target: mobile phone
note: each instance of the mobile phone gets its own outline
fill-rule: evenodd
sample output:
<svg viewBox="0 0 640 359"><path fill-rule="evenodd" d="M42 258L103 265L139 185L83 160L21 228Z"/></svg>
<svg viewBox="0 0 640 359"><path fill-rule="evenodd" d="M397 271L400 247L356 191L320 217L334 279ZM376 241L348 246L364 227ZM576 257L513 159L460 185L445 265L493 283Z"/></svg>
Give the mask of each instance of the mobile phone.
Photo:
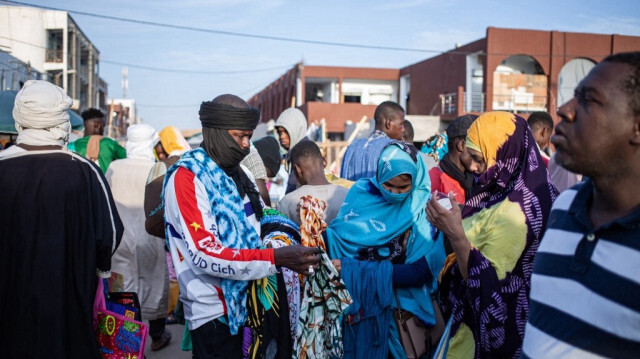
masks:
<svg viewBox="0 0 640 359"><path fill-rule="evenodd" d="M448 210L451 210L452 208L451 200L449 198L446 194L439 192L437 192L437 195L436 195L438 203L443 207Z"/></svg>

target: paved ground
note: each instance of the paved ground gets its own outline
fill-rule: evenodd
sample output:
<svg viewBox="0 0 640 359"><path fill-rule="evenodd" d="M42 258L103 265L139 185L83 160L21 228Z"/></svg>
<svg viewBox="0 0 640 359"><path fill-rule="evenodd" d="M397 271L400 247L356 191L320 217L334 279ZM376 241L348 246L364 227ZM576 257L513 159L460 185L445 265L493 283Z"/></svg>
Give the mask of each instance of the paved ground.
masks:
<svg viewBox="0 0 640 359"><path fill-rule="evenodd" d="M159 351L151 351L151 340L149 337L148 339L145 351L146 358L151 359L192 359L191 352L183 351L180 349L180 345L182 338L184 330L184 325L175 324L173 325L167 325L167 329L171 331L172 335L172 339L168 346L163 349Z"/></svg>

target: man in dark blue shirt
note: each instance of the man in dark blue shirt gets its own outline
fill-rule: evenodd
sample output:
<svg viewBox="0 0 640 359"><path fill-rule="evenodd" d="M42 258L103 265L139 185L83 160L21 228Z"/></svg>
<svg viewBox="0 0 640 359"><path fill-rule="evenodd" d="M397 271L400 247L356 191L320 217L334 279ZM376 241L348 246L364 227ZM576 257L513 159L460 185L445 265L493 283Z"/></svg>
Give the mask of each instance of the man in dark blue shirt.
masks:
<svg viewBox="0 0 640 359"><path fill-rule="evenodd" d="M572 99L557 110L561 120L551 141L557 149L556 161L568 170L586 175L589 179L562 193L554 204L546 232L536 256L530 296L530 311L523 346L523 358L573 358L598 357L637 358L640 352L640 224L640 190L636 187L640 176L640 52L613 54L596 66L578 86Z"/></svg>

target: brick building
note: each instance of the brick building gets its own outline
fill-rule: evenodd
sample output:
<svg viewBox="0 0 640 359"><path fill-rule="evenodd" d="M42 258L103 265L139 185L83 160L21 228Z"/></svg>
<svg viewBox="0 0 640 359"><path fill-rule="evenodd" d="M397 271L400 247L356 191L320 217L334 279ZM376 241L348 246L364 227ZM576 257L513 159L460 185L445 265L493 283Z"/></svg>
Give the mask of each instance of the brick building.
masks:
<svg viewBox="0 0 640 359"><path fill-rule="evenodd" d="M640 37L634 36L593 34L551 31L508 29L489 27L484 38L400 69L334 67L297 65L250 99L248 103L261 109L262 121L274 119L286 108L293 106L300 108L310 121L326 119L328 132L344 133L346 121L358 122L363 115L371 117L377 105L386 100L397 101L407 110L407 114L439 116L445 122L461 114L472 112L478 113L494 110L504 110L526 115L534 111L549 111L554 117L558 106L571 98L576 85L596 63L613 53L629 51L640 51Z"/></svg>

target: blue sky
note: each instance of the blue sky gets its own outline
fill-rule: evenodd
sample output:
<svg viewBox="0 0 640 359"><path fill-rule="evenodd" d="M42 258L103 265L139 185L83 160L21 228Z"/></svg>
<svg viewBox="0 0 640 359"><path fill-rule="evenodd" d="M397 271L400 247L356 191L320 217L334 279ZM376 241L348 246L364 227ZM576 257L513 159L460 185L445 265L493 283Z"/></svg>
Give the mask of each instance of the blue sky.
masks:
<svg viewBox="0 0 640 359"><path fill-rule="evenodd" d="M438 50L444 51L465 43L484 37L488 26L500 27L632 35L640 36L640 1L547 0L506 2L502 1L426 0L365 1L203 0L113 0L107 1L85 0L46 1L22 0L31 3L113 16L219 30L315 40ZM146 26L71 14L73 18L100 51L100 59L163 68L202 71L238 71L271 68L277 69L262 72L233 74L175 74L129 68L129 97L135 98L138 104L138 113L144 121L160 130L164 126L175 125L183 129L199 128L198 109L201 102L224 93L233 93L247 99L277 78L295 63L302 60L308 65L387 67L399 68L433 56L427 53L358 49L253 39ZM121 97L120 84L122 67L103 62L99 73L109 84L109 97Z"/></svg>

